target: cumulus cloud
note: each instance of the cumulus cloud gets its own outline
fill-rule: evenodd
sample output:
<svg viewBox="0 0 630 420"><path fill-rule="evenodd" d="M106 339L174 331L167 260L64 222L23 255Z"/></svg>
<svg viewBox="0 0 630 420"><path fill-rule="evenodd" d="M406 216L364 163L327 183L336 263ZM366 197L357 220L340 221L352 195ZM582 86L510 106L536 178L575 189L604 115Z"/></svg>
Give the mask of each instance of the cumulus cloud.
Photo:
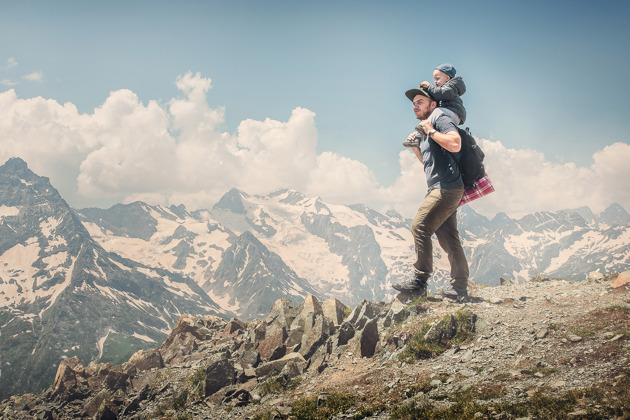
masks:
<svg viewBox="0 0 630 420"><path fill-rule="evenodd" d="M359 161L328 151L317 154L317 132L314 112L298 107L291 112L286 121L248 119L241 122L235 133L221 132L225 111L222 107L211 109L206 99L212 87L211 79L189 72L175 80L181 96L163 105L155 101L143 103L134 92L124 89L112 92L102 105L89 114L79 114L75 106L43 98L19 99L12 89L0 94L0 164L13 156L22 157L36 173L49 177L65 198L76 207L92 205L91 201L107 199L110 203L140 200L153 204L184 204L191 209L210 208L227 190L236 187L253 194L264 194L278 188L290 188L337 203L364 202L378 209L394 208L407 217L412 217L426 192L426 183L422 167L415 155L408 150L399 152L400 175L392 185L380 185L371 169ZM630 209L630 198L624 183L629 177L630 145L618 142L594 154L594 163L587 168L549 162L541 153L527 149L509 149L499 142L479 139L485 152L488 172L496 187L496 192L471 204L475 210L490 216L501 211L516 216L540 210L550 210L588 205L597 212L615 201Z"/></svg>
<svg viewBox="0 0 630 420"><path fill-rule="evenodd" d="M32 72L21 77L26 80L36 82L42 82L44 77L43 73L42 71L38 71L36 72Z"/></svg>

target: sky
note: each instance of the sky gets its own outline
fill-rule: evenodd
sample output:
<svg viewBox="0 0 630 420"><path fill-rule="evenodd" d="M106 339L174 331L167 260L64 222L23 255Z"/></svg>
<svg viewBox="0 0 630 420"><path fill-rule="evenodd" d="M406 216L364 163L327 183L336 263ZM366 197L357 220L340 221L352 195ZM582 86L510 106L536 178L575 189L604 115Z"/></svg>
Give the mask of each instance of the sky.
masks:
<svg viewBox="0 0 630 420"><path fill-rule="evenodd" d="M378 210L394 209L412 218L427 189L422 167L411 151L400 145L417 123L404 92L431 78L436 64L451 62L468 87L463 99L468 115L466 123L486 154L486 169L497 191L472 203L472 208L490 218L502 211L513 218L540 211L588 206L597 214L615 201L630 210L630 141L625 128L630 82L622 73L630 65L630 1L490 1L441 3L420 1L160 1L0 1L0 165L13 156L21 157L37 175L46 176L74 208L103 207L139 200L160 205L185 204L190 210L209 208L233 186L251 194L266 194L280 188L291 188L336 204L365 203Z"/></svg>

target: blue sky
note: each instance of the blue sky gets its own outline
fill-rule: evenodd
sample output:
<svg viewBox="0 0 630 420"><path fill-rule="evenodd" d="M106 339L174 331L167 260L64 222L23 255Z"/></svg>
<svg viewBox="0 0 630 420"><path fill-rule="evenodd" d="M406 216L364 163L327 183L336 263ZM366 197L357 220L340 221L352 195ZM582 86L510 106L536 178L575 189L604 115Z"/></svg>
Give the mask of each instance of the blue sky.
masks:
<svg viewBox="0 0 630 420"><path fill-rule="evenodd" d="M401 143L416 123L404 91L431 77L434 66L445 61L453 64L468 86L463 99L468 112L467 124L478 137L499 143L508 150L532 150L544 155L536 157L547 166L573 164L578 168L591 168L594 154L616 143L628 144L625 126L630 83L623 73L630 63L629 1L535 1L519 2L491 1L438 3L418 1L177 1L0 1L0 92L12 89L19 100L40 97L77 106L78 113L90 115L115 91L128 88L145 105L154 100L165 109L173 98L182 98L182 93L175 80L190 71L212 81L206 93L207 106L225 112L215 131L236 135L239 125L246 120L287 122L294 108L306 108L314 113L316 155L328 152L364 164L381 188L393 185L401 175ZM77 206L86 203L80 187L74 186ZM622 187L620 202L628 208L628 190ZM609 197L592 206L606 207ZM121 197L109 194L112 201Z"/></svg>

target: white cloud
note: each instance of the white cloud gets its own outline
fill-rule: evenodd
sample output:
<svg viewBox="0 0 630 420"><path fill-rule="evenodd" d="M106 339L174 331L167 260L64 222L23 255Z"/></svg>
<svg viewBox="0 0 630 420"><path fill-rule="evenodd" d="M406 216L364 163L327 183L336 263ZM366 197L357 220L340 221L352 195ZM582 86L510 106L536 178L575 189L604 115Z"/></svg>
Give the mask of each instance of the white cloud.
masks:
<svg viewBox="0 0 630 420"><path fill-rule="evenodd" d="M44 77L43 72L41 71L36 71L38 72L33 72L22 76L22 78L29 81L38 82L42 82Z"/></svg>
<svg viewBox="0 0 630 420"><path fill-rule="evenodd" d="M15 58L13 57L11 57L6 60L6 64L3 69L6 70L8 70L17 66L18 64Z"/></svg>
<svg viewBox="0 0 630 420"><path fill-rule="evenodd" d="M13 89L0 93L0 163L14 156L22 157L35 172L48 177L73 206L83 206L107 197L110 202L127 202L139 200L157 204L184 204L190 209L209 208L229 189L236 187L251 193L267 193L278 188L294 188L308 195L339 203L364 202L376 208L394 208L407 217L412 217L426 192L426 182L421 164L408 149L399 153L400 176L392 185L380 186L372 171L363 163L332 152L316 153L317 134L314 112L304 108L295 108L285 121L244 119L233 134L219 131L224 122L224 108L209 108L206 97L212 86L211 79L190 72L177 78L176 84L184 96L172 99L165 107L154 100L143 104L134 92L125 89L113 92L92 114L79 114L75 106L41 98L18 99ZM488 172L496 187L496 192L473 203L473 208L489 216L501 211L517 216L536 211L576 207L587 205L598 212L615 201L630 209L630 199L626 184L629 174L630 144L616 143L596 153L592 167L581 168L571 164L550 163L537 151L509 149L499 142L478 140L485 152Z"/></svg>
<svg viewBox="0 0 630 420"><path fill-rule="evenodd" d="M0 81L0 85L1 84L8 87L12 87L17 85L17 83L9 79L4 79Z"/></svg>

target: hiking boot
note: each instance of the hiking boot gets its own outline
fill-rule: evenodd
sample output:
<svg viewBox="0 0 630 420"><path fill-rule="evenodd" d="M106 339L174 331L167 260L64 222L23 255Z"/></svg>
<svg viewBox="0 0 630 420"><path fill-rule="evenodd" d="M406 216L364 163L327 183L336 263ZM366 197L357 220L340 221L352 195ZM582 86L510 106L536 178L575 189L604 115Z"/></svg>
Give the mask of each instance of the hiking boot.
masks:
<svg viewBox="0 0 630 420"><path fill-rule="evenodd" d="M414 277L410 280L404 282L392 284L392 288L398 291L405 293L410 293L417 294L421 296L427 296L427 286L426 281L421 280Z"/></svg>
<svg viewBox="0 0 630 420"><path fill-rule="evenodd" d="M462 289L451 286L442 289L439 294L444 297L458 301L464 300L468 298L468 293L466 288Z"/></svg>
<svg viewBox="0 0 630 420"><path fill-rule="evenodd" d="M419 147L421 139L426 136L426 135L423 129L420 125L416 125L415 129L417 133L413 140L409 141L409 139L402 143L404 147Z"/></svg>
<svg viewBox="0 0 630 420"><path fill-rule="evenodd" d="M416 136L413 141L409 141L407 140L402 143L404 147L419 147L420 144L418 139Z"/></svg>

